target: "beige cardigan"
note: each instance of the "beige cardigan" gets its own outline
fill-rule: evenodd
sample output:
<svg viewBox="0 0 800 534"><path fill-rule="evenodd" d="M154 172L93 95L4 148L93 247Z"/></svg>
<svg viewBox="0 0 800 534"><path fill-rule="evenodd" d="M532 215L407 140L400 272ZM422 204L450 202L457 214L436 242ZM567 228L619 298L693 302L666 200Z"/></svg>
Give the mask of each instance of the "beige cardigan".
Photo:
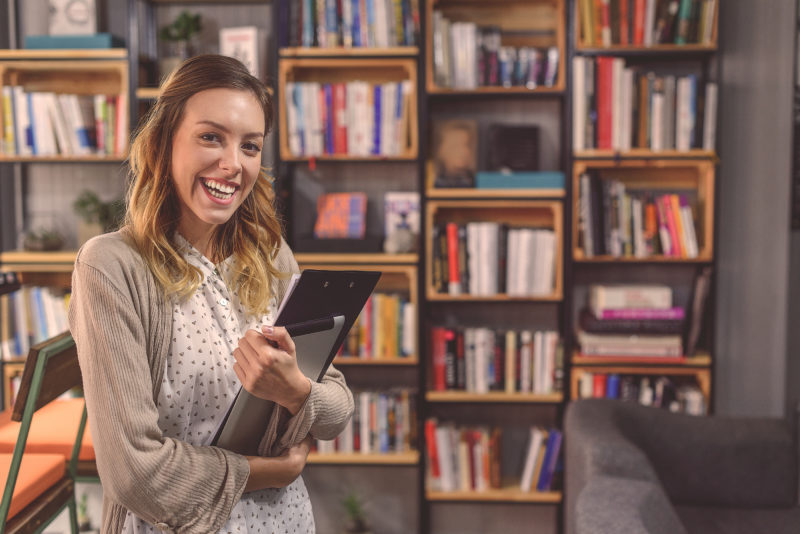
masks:
<svg viewBox="0 0 800 534"><path fill-rule="evenodd" d="M98 470L104 491L102 532L121 532L127 510L165 531L207 534L221 529L241 496L249 476L249 466L245 457L216 447L200 447L163 436L159 428L156 401L163 376L172 333L171 306L143 259L121 232L115 232L92 239L79 251L73 272L69 319L71 332L76 341ZM310 395L301 410L292 418L285 409L275 410L259 450L262 456L275 456L310 433L316 438L332 439L342 431L353 411L353 398L341 373L331 367L321 383L313 383ZM298 272L298 267L288 246L284 242L276 259L279 272ZM283 298L288 279L277 280L278 302Z"/></svg>

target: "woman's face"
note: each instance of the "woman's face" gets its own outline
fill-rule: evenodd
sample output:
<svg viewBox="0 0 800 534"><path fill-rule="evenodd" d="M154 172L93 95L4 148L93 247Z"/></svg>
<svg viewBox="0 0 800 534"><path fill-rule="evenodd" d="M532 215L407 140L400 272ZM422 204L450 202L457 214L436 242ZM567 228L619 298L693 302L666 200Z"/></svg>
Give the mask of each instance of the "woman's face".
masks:
<svg viewBox="0 0 800 534"><path fill-rule="evenodd" d="M171 170L180 205L179 231L193 244L198 236L209 236L216 226L227 222L251 191L259 173L265 133L264 113L258 100L250 91L216 88L197 93L187 101L182 119L173 138Z"/></svg>

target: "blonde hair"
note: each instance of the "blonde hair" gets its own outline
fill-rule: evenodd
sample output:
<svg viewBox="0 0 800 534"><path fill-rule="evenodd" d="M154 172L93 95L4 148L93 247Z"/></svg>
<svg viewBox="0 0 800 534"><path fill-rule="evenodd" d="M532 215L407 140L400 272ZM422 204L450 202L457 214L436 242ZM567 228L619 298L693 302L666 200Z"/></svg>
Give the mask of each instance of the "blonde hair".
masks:
<svg viewBox="0 0 800 534"><path fill-rule="evenodd" d="M167 295L183 299L193 294L202 280L202 273L183 258L172 239L178 226L180 209L171 174L172 144L174 134L182 119L186 103L195 93L214 88L225 88L252 92L262 106L265 122L265 133L270 131L273 123L272 99L263 84L249 73L242 63L226 56L203 55L188 59L165 80L159 97L139 127L131 146L129 159L132 179L128 191L124 231L131 237L141 255ZM266 169L262 167L252 190L234 215L224 224L219 226L212 238L212 261L216 262L233 255L236 274L228 282L236 292L249 314L266 314L272 290L270 281L283 276L273 264L281 243L282 229L274 208L275 193Z"/></svg>

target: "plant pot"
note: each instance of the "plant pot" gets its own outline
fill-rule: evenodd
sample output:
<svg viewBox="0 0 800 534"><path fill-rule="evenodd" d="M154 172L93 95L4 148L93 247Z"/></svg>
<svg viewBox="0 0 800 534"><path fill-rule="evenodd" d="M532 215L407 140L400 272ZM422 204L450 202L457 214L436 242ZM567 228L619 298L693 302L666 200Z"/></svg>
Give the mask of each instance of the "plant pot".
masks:
<svg viewBox="0 0 800 534"><path fill-rule="evenodd" d="M103 227L98 223L88 223L82 220L79 220L77 229L78 237L78 245L79 247L93 237L100 235L104 233Z"/></svg>

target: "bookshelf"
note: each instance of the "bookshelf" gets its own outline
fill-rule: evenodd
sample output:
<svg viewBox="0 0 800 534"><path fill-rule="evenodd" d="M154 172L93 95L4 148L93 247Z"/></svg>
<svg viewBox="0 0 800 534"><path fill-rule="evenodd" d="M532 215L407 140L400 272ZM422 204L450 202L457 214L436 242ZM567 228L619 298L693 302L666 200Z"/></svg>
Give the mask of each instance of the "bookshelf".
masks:
<svg viewBox="0 0 800 534"><path fill-rule="evenodd" d="M710 302L697 318L690 311L698 274L706 267L715 268L719 158L715 147L718 67L716 58L720 1L699 1L696 12L682 10L673 18L656 11L652 27L627 25L621 12L604 28L590 2L576 2L572 15L574 42L572 60L572 174L570 212L572 260L571 299L567 316L571 350L569 399L610 394L604 390L606 378L615 374L639 385L644 377L653 382L661 376L677 385L691 385L703 395L703 410L713 410L713 373L715 360ZM583 354L577 336L580 309L585 305L589 286L624 283L664 283L673 291L673 305L686 308L685 326L697 322L705 331L695 353L674 358L649 358L643 355L607 356ZM608 228L615 228L608 220L602 222L603 232L597 232L598 216L620 214L621 247L607 247ZM695 230L695 246L686 245L687 234L666 223L671 216L672 224ZM658 198L679 199L672 211L658 211ZM651 212L660 233L664 221L667 235L652 239ZM601 382L600 391L591 391L592 376ZM589 111L598 115L595 123L584 119ZM688 326L681 333L685 352ZM685 129L687 116L691 116L691 129ZM681 220L683 202L689 206Z"/></svg>

